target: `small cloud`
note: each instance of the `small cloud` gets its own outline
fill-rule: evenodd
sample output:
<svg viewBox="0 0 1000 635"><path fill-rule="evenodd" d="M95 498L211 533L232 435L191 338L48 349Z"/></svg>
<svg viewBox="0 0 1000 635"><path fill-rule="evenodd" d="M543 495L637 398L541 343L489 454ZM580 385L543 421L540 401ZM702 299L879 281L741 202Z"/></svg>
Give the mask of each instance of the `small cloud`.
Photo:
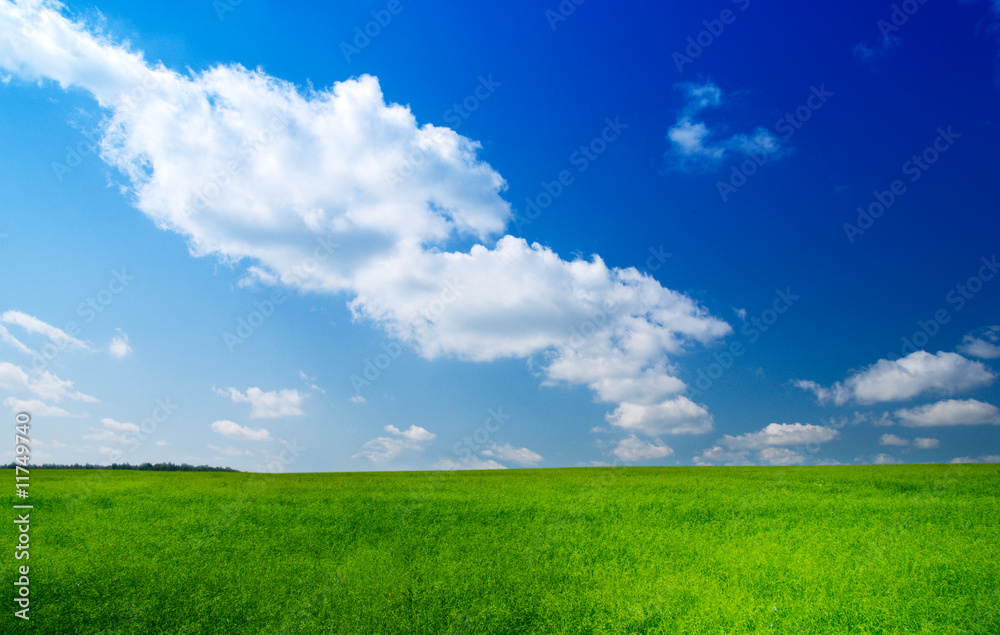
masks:
<svg viewBox="0 0 1000 635"><path fill-rule="evenodd" d="M683 395L652 404L623 403L606 416L606 420L612 425L630 432L639 432L648 436L707 433L713 429L713 417L705 407L695 403Z"/></svg>
<svg viewBox="0 0 1000 635"><path fill-rule="evenodd" d="M901 462L889 454L881 453L872 458L872 463L876 465L880 465L897 464Z"/></svg>
<svg viewBox="0 0 1000 635"><path fill-rule="evenodd" d="M352 403L361 404L366 403L367 399L363 396L359 394L354 396L349 399Z"/></svg>
<svg viewBox="0 0 1000 635"><path fill-rule="evenodd" d="M910 440L891 434L883 434L879 441L879 445L905 447L910 445Z"/></svg>
<svg viewBox="0 0 1000 635"><path fill-rule="evenodd" d="M615 457L624 462L633 462L663 458L673 454L673 450L667 446L658 441L655 442L643 441L634 435L631 435L619 441L612 453Z"/></svg>
<svg viewBox="0 0 1000 635"><path fill-rule="evenodd" d="M736 436L726 435L718 442L732 450L738 451L745 450L760 450L766 448L778 446L792 446L824 443L836 439L839 435L839 431L828 427L802 423L785 424L771 423L760 431Z"/></svg>
<svg viewBox="0 0 1000 635"><path fill-rule="evenodd" d="M877 59L886 56L889 52L902 44L901 38L894 36L887 36L871 43L865 42L858 42L853 48L853 54L856 60L863 62L872 63Z"/></svg>
<svg viewBox="0 0 1000 635"><path fill-rule="evenodd" d="M384 463L393 459L400 455L404 450L414 446L405 440L389 437L378 437L367 442L363 445L361 451L353 455L352 458L362 458L367 459L375 463Z"/></svg>
<svg viewBox="0 0 1000 635"><path fill-rule="evenodd" d="M741 321L745 322L747 317L747 310L744 308L733 308L734 312Z"/></svg>
<svg viewBox="0 0 1000 635"><path fill-rule="evenodd" d="M79 418L84 415L76 415L56 406L50 405L45 403L40 400L21 400L13 397L9 397L4 400L3 404L8 407L14 412L29 412L36 417L56 417Z"/></svg>
<svg viewBox="0 0 1000 635"><path fill-rule="evenodd" d="M102 425L106 428L117 431L131 431L136 432L140 430L139 426L133 423L124 423L118 422L110 418L102 418L101 421Z"/></svg>
<svg viewBox="0 0 1000 635"><path fill-rule="evenodd" d="M710 81L701 84L681 83L676 86L684 92L687 102L679 112L675 124L668 130L667 137L671 144L670 152L680 168L703 167L713 167L730 154L745 156L774 153L780 149L779 140L763 127L756 128L752 134L737 134L721 139L703 122L695 119L703 110L720 106L722 102L722 90Z"/></svg>
<svg viewBox="0 0 1000 635"><path fill-rule="evenodd" d="M769 447L760 451L758 455L760 459L774 465L797 465L805 462L805 457L799 453L787 448Z"/></svg>
<svg viewBox="0 0 1000 635"><path fill-rule="evenodd" d="M268 430L261 428L255 430L248 427L244 427L234 422L227 420L220 420L212 423L210 428L214 431L228 438L249 440L252 441L264 441L273 440Z"/></svg>
<svg viewBox="0 0 1000 635"><path fill-rule="evenodd" d="M969 456L963 457L956 457L949 462L953 464L972 463L1000 463L1000 455L980 455L979 457L975 458Z"/></svg>
<svg viewBox="0 0 1000 635"><path fill-rule="evenodd" d="M484 460L474 456L467 456L458 460L450 459L441 459L432 466L432 469L439 470L488 470L507 469L505 466L493 460Z"/></svg>
<svg viewBox="0 0 1000 635"><path fill-rule="evenodd" d="M489 447L481 452L484 456L493 457L502 460L515 462L523 466L533 466L542 461L542 456L524 447L520 448L516 448L508 443L501 445L494 443Z"/></svg>
<svg viewBox="0 0 1000 635"><path fill-rule="evenodd" d="M400 438L388 437L379 437L366 442L362 447L361 451L352 456L352 458L364 458L376 463L385 463L397 457L407 450L418 451L424 450L421 443L436 438L436 435L419 426L412 425L406 430L401 430L392 425L386 425L383 430Z"/></svg>
<svg viewBox="0 0 1000 635"><path fill-rule="evenodd" d="M996 359L1000 358L1000 325L994 325L969 334L965 335L958 349L962 353L968 355L985 359Z"/></svg>
<svg viewBox="0 0 1000 635"><path fill-rule="evenodd" d="M326 391L316 384L316 377L309 377L307 374L300 370L299 373L300 378L307 384L309 388L315 391L325 395Z"/></svg>
<svg viewBox="0 0 1000 635"><path fill-rule="evenodd" d="M156 446L163 447L169 445L167 441L163 440L157 440L155 443Z"/></svg>
<svg viewBox="0 0 1000 635"><path fill-rule="evenodd" d="M388 425L384 427L385 431L395 435L404 437L411 441L417 442L428 441L434 439L436 435L419 426L411 425L407 430L402 431L392 425Z"/></svg>
<svg viewBox="0 0 1000 635"><path fill-rule="evenodd" d="M752 465L748 458L748 453L745 451L734 451L728 450L719 445L715 445L693 458L694 462L698 465L712 465L719 463L732 466L737 465Z"/></svg>
<svg viewBox="0 0 1000 635"><path fill-rule="evenodd" d="M117 359L122 359L129 355L132 351L128 336L118 328L119 335L114 337L108 347L108 353L113 357Z"/></svg>
<svg viewBox="0 0 1000 635"><path fill-rule="evenodd" d="M914 446L918 449L933 449L939 447L940 443L939 439L929 438L915 438L914 441Z"/></svg>
<svg viewBox="0 0 1000 635"><path fill-rule="evenodd" d="M894 414L900 420L900 424L907 427L922 427L993 424L1000 425L1000 410L996 406L973 399L960 400L948 399L919 407L897 410Z"/></svg>
<svg viewBox="0 0 1000 635"><path fill-rule="evenodd" d="M303 397L298 391L289 389L266 392L257 387L249 387L245 394L232 387L227 391L213 388L215 393L224 397L228 396L234 403L251 403L251 409L250 418L275 418L287 416L296 416L305 414L301 408Z"/></svg>

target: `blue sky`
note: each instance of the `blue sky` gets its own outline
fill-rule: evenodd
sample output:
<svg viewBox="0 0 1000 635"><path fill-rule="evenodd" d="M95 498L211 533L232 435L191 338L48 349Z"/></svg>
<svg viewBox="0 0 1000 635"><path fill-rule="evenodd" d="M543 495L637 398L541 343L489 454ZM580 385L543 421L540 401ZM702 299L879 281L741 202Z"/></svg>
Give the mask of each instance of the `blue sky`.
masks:
<svg viewBox="0 0 1000 635"><path fill-rule="evenodd" d="M175 461L267 471L501 468L621 464L833 464L1000 460L1000 303L997 172L1000 5L978 2L775 6L749 1L619 7L595 2L527 2L479 6L401 1L328 5L245 1L159 4L0 2L0 188L4 195L0 220L0 389L5 410L33 414L34 462Z"/></svg>

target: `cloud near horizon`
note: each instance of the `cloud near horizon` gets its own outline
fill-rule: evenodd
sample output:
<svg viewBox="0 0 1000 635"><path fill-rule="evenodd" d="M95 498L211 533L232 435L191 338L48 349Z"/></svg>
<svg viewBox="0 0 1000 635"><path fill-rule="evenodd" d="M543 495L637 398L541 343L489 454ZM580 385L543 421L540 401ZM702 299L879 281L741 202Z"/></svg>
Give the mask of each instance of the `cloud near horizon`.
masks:
<svg viewBox="0 0 1000 635"><path fill-rule="evenodd" d="M958 354L940 351L936 355L920 350L894 361L883 359L862 370L851 374L845 380L826 387L809 380L798 380L794 383L799 388L813 393L819 402L840 405L850 402L869 404L907 400L927 393L952 394L992 384L995 374L982 363L970 360Z"/></svg>
<svg viewBox="0 0 1000 635"><path fill-rule="evenodd" d="M329 89L308 91L261 71L226 64L183 75L154 63L40 2L0 3L0 32L15 33L32 24L34 37L0 39L0 69L25 82L48 80L89 91L106 112L99 155L127 179L123 188L135 206L161 228L185 236L192 256L212 256L244 271L246 284L280 285L301 291L346 296L355 319L369 321L429 359L448 357L483 362L506 358L533 359L545 382L583 385L613 407L608 422L628 432L648 435L707 432L713 425L709 412L686 398L674 359L696 344L710 344L733 330L689 296L666 288L638 269L609 267L599 256L565 260L548 248L503 233L513 213L501 195L507 182L477 155L481 145L445 127L418 123L408 107L386 102L377 78L366 75L334 83Z"/></svg>
<svg viewBox="0 0 1000 635"><path fill-rule="evenodd" d="M756 460L774 465L789 465L805 463L806 457L786 446L814 446L837 439L840 435L838 430L831 427L800 423L786 424L771 423L759 431L736 436L724 435L717 444L695 457L696 464L708 464L723 463L729 465L751 465L750 452L756 452Z"/></svg>

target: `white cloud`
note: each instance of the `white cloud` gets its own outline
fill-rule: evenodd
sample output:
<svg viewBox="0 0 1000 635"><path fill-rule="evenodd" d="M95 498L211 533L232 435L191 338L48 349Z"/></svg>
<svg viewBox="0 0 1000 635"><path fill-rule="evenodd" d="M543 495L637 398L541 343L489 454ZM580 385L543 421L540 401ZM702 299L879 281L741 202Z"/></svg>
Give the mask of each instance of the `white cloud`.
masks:
<svg viewBox="0 0 1000 635"><path fill-rule="evenodd" d="M639 432L652 436L663 434L698 434L710 432L713 427L713 418L704 406L698 405L682 395L659 403L647 405L625 402L620 405L614 412L607 415L608 422L625 430Z"/></svg>
<svg viewBox="0 0 1000 635"><path fill-rule="evenodd" d="M108 456L112 458L112 459L116 458L124 452L121 449L102 446L100 446L98 451L102 455Z"/></svg>
<svg viewBox="0 0 1000 635"><path fill-rule="evenodd" d="M388 425L384 427L385 431L395 435L404 437L409 440L415 442L419 442L428 441L433 439L437 436L424 428L416 425L412 425L404 432L392 425Z"/></svg>
<svg viewBox="0 0 1000 635"><path fill-rule="evenodd" d="M805 445L823 443L833 440L839 436L839 431L828 427L802 423L785 424L771 423L760 431L736 436L726 435L718 442L731 450L758 450L770 447L780 446Z"/></svg>
<svg viewBox="0 0 1000 635"><path fill-rule="evenodd" d="M61 417L78 418L82 416L73 414L59 407L47 404L39 400L23 400L12 397L9 397L4 400L3 404L15 412L29 412L36 417Z"/></svg>
<svg viewBox="0 0 1000 635"><path fill-rule="evenodd" d="M805 463L805 457L799 453L787 448L769 447L761 450L758 454L760 459L774 465L795 465Z"/></svg>
<svg viewBox="0 0 1000 635"><path fill-rule="evenodd" d="M893 414L899 419L901 425L909 427L922 427L989 424L1000 425L1000 409L993 405L972 399L963 400L949 399L918 407L898 410Z"/></svg>
<svg viewBox="0 0 1000 635"><path fill-rule="evenodd" d="M62 348L69 348L83 350L90 350L90 346L84 342L69 335L62 330L35 317L16 310L9 310L0 315L1 322L19 326L29 333L41 335ZM0 14L2 14L2 8L0 8ZM0 64L2 64L2 58L0 58Z"/></svg>
<svg viewBox="0 0 1000 635"><path fill-rule="evenodd" d="M803 446L820 444L839 438L839 431L830 427L802 423L785 424L771 423L761 430L736 436L724 435L717 444L693 458L697 464L753 465L749 453L755 452L757 461L777 465L801 464L805 462L805 457L799 453L784 446Z"/></svg>
<svg viewBox="0 0 1000 635"><path fill-rule="evenodd" d="M872 458L872 463L876 465L880 465L897 464L901 462L889 454L881 453Z"/></svg>
<svg viewBox="0 0 1000 635"><path fill-rule="evenodd" d="M749 459L747 451L732 451L717 445L706 450L700 455L694 456L694 461L698 464L710 464L721 463L727 465L753 465Z"/></svg>
<svg viewBox="0 0 1000 635"><path fill-rule="evenodd" d="M880 445L894 446L905 447L910 445L910 440L891 434L883 434L879 441Z"/></svg>
<svg viewBox="0 0 1000 635"><path fill-rule="evenodd" d="M392 460L401 454L405 450L414 447L414 444L403 439L399 439L390 437L378 437L367 442L362 446L362 450L352 456L352 458L364 458L372 461L376 463L383 463Z"/></svg>
<svg viewBox="0 0 1000 635"><path fill-rule="evenodd" d="M671 143L671 153L680 167L703 166L712 166L720 162L728 155L750 156L752 154L768 154L776 152L780 148L778 139L763 127L759 127L750 135L740 133L721 140L704 122L695 119L704 109L716 107L722 104L722 91L713 83L709 81L702 84L683 83L678 85L684 93L688 103L678 113L677 120L667 133L667 137Z"/></svg>
<svg viewBox="0 0 1000 635"><path fill-rule="evenodd" d="M20 367L9 362L0 362L0 387L13 391L22 390L28 391L45 400L58 402L64 397L74 400L94 403L99 401L95 398L72 389L74 385L72 381L64 380L45 370L34 372L30 375Z"/></svg>
<svg viewBox="0 0 1000 635"><path fill-rule="evenodd" d="M274 418L286 416L295 416L304 414L301 408L303 396L296 390L288 389L266 392L257 387L249 387L245 394L234 388L230 387L226 390L214 389L217 395L229 397L233 403L251 403L251 409L250 418Z"/></svg>
<svg viewBox="0 0 1000 635"><path fill-rule="evenodd" d="M268 430L262 428L256 429L241 426L234 422L227 420L220 420L212 423L210 428L214 431L228 438L249 440L252 441L265 441L273 439Z"/></svg>
<svg viewBox="0 0 1000 635"><path fill-rule="evenodd" d="M467 456L458 460L450 459L440 459L431 467L436 470L484 470L507 469L505 466L493 460L484 460L474 456Z"/></svg>
<svg viewBox="0 0 1000 635"><path fill-rule="evenodd" d="M546 382L586 385L603 401L621 410L621 421L637 420L637 430L706 430L711 420L699 412L697 423L673 421L684 386L673 362L694 343L710 344L733 330L688 296L668 289L634 268L610 268L598 257L566 261L547 247L503 234L513 212L501 195L507 183L477 155L481 146L447 128L418 123L408 107L385 103L377 78L364 75L315 92L239 66L222 66L181 75L116 46L47 8L0 4L0 31L13 31L38 21L41 34L15 50L6 40L0 42L0 67L26 81L49 79L88 90L107 111L100 156L125 175L137 207L161 228L184 235L194 256L210 255L245 267L245 273L262 283L347 296L355 319L370 321L429 359L445 356L481 362L513 357L533 360ZM698 88L691 93L710 104L712 89Z"/></svg>
<svg viewBox="0 0 1000 635"><path fill-rule="evenodd" d="M673 450L669 447L657 441L653 442L641 440L634 435L630 435L620 441L612 452L615 457L624 462L634 462L654 459L666 457L673 454Z"/></svg>
<svg viewBox="0 0 1000 635"><path fill-rule="evenodd" d="M163 447L169 445L167 441L163 440L157 440L155 443L156 446Z"/></svg>
<svg viewBox="0 0 1000 635"><path fill-rule="evenodd" d="M112 339L108 346L108 353L113 357L117 359L123 359L133 351L129 343L129 339L127 335L119 329L119 334Z"/></svg>
<svg viewBox="0 0 1000 635"><path fill-rule="evenodd" d="M921 438L919 437L914 439L914 447L918 449L932 449L936 448L940 446L940 442L938 439L930 438Z"/></svg>
<svg viewBox="0 0 1000 635"><path fill-rule="evenodd" d="M902 43L901 38L894 36L887 36L874 41L873 43L861 42L855 44L853 51L855 59L864 62L872 62L876 59L884 56Z"/></svg>
<svg viewBox="0 0 1000 635"><path fill-rule="evenodd" d="M361 404L366 403L367 399L363 396L359 394L353 396L349 399L352 403Z"/></svg>
<svg viewBox="0 0 1000 635"><path fill-rule="evenodd" d="M300 370L299 373L300 378L305 381L309 388L318 392L325 395L326 391L315 383L317 378L313 377L309 377L305 372Z"/></svg>
<svg viewBox="0 0 1000 635"><path fill-rule="evenodd" d="M122 431L134 431L136 432L140 430L139 426L133 423L122 423L110 418L102 418L101 421L103 426L111 430Z"/></svg>
<svg viewBox="0 0 1000 635"><path fill-rule="evenodd" d="M1000 325L995 325L987 327L976 332L965 335L958 349L963 354L986 359L996 359L1000 358Z"/></svg>
<svg viewBox="0 0 1000 635"><path fill-rule="evenodd" d="M972 463L1000 463L1000 455L980 455L977 459L969 456L961 457L956 457L949 462L953 464Z"/></svg>
<svg viewBox="0 0 1000 635"><path fill-rule="evenodd" d="M0 324L0 341L10 345L19 351L25 354L31 355L34 352L15 337L4 327Z"/></svg>
<svg viewBox="0 0 1000 635"><path fill-rule="evenodd" d="M481 452L484 456L493 457L505 461L511 461L519 464L523 466L533 466L542 461L543 457L527 448L516 448L508 443L501 445L495 443Z"/></svg>
<svg viewBox="0 0 1000 635"><path fill-rule="evenodd" d="M799 380L794 383L797 387L814 393L821 403L830 402L840 405L852 401L866 404L907 400L927 392L949 394L965 391L990 384L996 375L980 362L973 361L955 353L943 352L932 354L922 351L917 351L905 357L894 361L883 359L861 371L854 373L842 382L836 382L831 388L825 388L813 381Z"/></svg>
<svg viewBox="0 0 1000 635"><path fill-rule="evenodd" d="M423 442L435 439L436 435L419 426L412 425L406 430L401 430L392 425L386 425L383 430L401 438L385 437L379 437L365 443L361 450L351 458L365 458L377 463L385 463L397 457L407 450L420 451L424 449Z"/></svg>

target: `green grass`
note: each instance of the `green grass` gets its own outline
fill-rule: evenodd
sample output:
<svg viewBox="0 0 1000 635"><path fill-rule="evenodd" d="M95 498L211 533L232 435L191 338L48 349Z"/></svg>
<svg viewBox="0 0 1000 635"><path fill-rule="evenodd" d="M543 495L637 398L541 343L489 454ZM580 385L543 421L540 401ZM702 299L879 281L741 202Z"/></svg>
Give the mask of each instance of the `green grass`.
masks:
<svg viewBox="0 0 1000 635"><path fill-rule="evenodd" d="M620 468L459 472L278 475L32 470L31 623L13 618L14 524L2 523L8 609L0 622L2 633L234 633L446 634L471 633L824 634L1000 634L1000 471L996 465L770 468ZM13 472L6 470L9 492L13 490Z"/></svg>

